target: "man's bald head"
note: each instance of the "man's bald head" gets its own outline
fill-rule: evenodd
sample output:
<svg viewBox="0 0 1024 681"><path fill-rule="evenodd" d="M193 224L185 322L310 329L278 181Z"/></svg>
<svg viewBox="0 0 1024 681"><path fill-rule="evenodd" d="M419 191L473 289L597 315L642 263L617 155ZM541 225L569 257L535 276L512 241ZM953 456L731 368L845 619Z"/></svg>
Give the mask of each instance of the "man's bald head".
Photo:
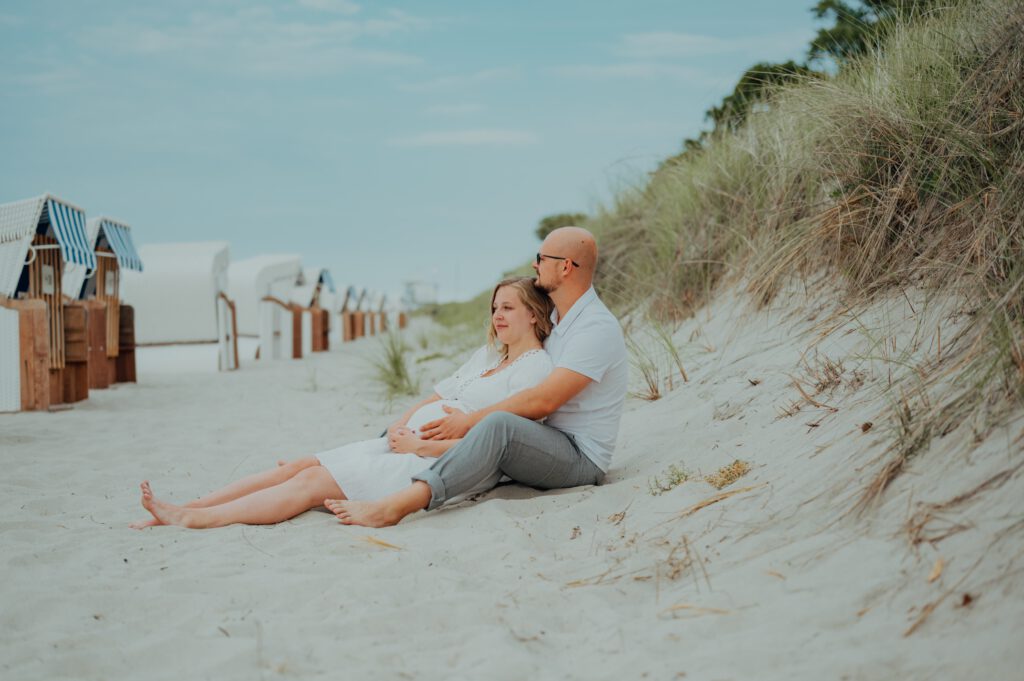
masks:
<svg viewBox="0 0 1024 681"><path fill-rule="evenodd" d="M587 280L592 280L596 267L598 254L596 240L592 234L584 228L573 226L567 226L553 230L545 239L542 246L543 252L571 259L579 266L580 273L584 275Z"/></svg>

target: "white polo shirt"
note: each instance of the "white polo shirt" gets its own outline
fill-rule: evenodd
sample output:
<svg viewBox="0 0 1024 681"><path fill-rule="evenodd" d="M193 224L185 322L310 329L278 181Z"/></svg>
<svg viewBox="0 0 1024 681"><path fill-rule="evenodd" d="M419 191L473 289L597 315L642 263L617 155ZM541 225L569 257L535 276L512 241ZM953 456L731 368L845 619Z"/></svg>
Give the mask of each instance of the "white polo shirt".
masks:
<svg viewBox="0 0 1024 681"><path fill-rule="evenodd" d="M628 357L620 324L598 297L592 286L586 293L577 300L563 318L559 320L556 311L551 315L555 325L544 345L556 368L565 368L590 378L592 382L548 417L545 423L573 436L581 451L604 472L609 469L616 441L628 383Z"/></svg>

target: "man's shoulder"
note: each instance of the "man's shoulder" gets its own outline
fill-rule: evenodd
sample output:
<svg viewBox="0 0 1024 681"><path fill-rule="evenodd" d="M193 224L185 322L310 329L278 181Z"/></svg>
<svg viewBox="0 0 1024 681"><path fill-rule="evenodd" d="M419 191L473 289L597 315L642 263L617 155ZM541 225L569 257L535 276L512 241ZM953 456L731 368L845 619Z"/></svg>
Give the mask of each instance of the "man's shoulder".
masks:
<svg viewBox="0 0 1024 681"><path fill-rule="evenodd" d="M616 334L621 335L621 325L619 321L615 316L604 304L598 297L581 314L579 320L581 322L580 326L590 331L597 330L614 331Z"/></svg>

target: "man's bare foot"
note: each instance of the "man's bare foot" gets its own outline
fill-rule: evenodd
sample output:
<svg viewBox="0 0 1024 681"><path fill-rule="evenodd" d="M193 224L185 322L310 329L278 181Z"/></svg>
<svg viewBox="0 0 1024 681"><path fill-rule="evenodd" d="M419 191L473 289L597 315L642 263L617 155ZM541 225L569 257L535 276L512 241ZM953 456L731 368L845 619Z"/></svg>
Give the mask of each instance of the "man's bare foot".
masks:
<svg viewBox="0 0 1024 681"><path fill-rule="evenodd" d="M396 525L404 516L400 510L382 500L378 501L361 501L326 499L324 505L337 516L342 524L363 526L376 528Z"/></svg>
<svg viewBox="0 0 1024 681"><path fill-rule="evenodd" d="M144 481L140 486L142 493L141 503L144 508L151 513L156 520L157 524L174 525L185 527L192 527L190 511L166 502L155 499L149 481Z"/></svg>
<svg viewBox="0 0 1024 681"><path fill-rule="evenodd" d="M155 518L152 518L144 520L136 521L129 524L129 527L133 529L141 530L149 527L163 525L160 521Z"/></svg>

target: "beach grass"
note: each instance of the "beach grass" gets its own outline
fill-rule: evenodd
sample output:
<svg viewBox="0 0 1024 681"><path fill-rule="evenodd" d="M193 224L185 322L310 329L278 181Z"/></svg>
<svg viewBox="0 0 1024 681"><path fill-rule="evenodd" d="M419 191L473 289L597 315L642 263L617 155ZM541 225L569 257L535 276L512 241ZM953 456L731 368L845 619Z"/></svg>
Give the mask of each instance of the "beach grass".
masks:
<svg viewBox="0 0 1024 681"><path fill-rule="evenodd" d="M388 400L403 396L416 396L419 392L419 382L410 368L410 360L411 350L400 333L394 331L390 331L379 338L380 347L378 353L370 360L375 372L375 378L383 386Z"/></svg>
<svg viewBox="0 0 1024 681"><path fill-rule="evenodd" d="M892 29L879 48L826 77L814 76L781 88L739 128L711 135L703 149L683 154L639 184L620 192L586 221L603 248L597 284L602 296L619 314L637 313L665 322L691 317L723 284L742 284L758 305L772 305L781 290L835 288L848 311L911 288L928 292L931 298L957 301L954 313L970 318L942 341L942 362L920 362L900 374L913 376L914 386L892 384L893 391L931 390L933 396L904 401L894 392L893 464L928 448L916 434L940 432L981 411L989 428L1024 401L1024 40L1024 6L1011 0L982 0L947 4Z"/></svg>

